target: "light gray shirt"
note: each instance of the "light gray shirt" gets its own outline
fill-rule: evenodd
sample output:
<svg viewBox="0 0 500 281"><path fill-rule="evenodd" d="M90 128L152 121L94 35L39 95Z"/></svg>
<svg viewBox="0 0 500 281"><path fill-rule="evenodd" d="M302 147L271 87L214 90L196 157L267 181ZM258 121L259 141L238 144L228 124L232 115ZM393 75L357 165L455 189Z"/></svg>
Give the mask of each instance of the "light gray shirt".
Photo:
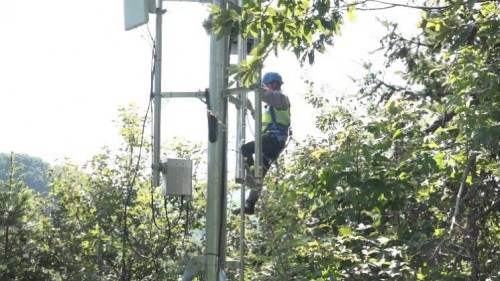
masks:
<svg viewBox="0 0 500 281"><path fill-rule="evenodd" d="M273 106L274 107L279 110L285 110L289 108L290 104L290 103L287 96L283 94L281 90L271 90L265 87L263 87L261 93L262 101L269 105Z"/></svg>

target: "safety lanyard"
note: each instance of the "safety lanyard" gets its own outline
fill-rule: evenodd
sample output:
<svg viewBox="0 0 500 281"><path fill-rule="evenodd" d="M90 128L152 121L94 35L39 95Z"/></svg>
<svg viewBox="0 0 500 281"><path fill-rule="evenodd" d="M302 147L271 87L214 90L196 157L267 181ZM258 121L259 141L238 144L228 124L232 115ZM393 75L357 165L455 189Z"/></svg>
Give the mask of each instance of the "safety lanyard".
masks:
<svg viewBox="0 0 500 281"><path fill-rule="evenodd" d="M283 142L285 141L282 134L281 130L279 128L278 124L276 120L276 116L275 114L274 107L273 106L269 106L271 107L269 108L272 121L274 129L275 129L278 140L278 141Z"/></svg>

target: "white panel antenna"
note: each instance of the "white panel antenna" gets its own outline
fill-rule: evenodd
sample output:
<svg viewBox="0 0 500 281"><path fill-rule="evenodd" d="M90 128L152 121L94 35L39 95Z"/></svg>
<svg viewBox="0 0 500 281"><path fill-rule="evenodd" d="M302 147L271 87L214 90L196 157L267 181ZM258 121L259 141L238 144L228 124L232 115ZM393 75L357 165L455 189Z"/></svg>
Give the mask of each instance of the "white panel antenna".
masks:
<svg viewBox="0 0 500 281"><path fill-rule="evenodd" d="M125 30L127 31L140 26L147 23L149 20L150 0L124 0L124 16Z"/></svg>

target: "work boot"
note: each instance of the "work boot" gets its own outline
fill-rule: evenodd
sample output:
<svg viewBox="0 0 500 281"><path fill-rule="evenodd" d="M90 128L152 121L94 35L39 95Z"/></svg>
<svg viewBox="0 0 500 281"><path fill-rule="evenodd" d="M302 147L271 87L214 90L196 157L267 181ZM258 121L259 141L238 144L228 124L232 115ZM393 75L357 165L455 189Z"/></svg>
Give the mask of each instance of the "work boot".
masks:
<svg viewBox="0 0 500 281"><path fill-rule="evenodd" d="M254 207L252 206L245 205L244 210L245 214L248 215L253 215L255 212ZM237 209L233 209L232 214L236 215L241 213L241 208L235 208Z"/></svg>

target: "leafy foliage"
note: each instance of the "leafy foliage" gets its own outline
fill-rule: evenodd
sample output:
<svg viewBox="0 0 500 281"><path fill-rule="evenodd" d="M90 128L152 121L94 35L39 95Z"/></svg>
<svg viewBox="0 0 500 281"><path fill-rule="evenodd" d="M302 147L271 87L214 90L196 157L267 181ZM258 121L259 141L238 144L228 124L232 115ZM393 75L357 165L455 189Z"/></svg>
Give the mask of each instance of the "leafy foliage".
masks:
<svg viewBox="0 0 500 281"><path fill-rule="evenodd" d="M0 264L1 280L176 280L182 273L185 260L192 254L201 252L201 245L187 235L186 231L200 229L204 211L204 190L200 181L195 181L194 196L189 201L175 197L163 202L158 189L151 187L150 176L146 171L148 157L144 157L151 146L141 140L141 122L146 122L138 115L136 106L120 109L120 133L124 140L124 145L115 155L106 148L82 167L68 162L60 168L52 170L50 176L51 190L46 200L35 197L22 183L22 178L16 179L12 176L19 171L11 163L10 181L2 184L0 207L3 215L1 221L3 248ZM196 146L188 146L180 141L171 145L179 157L190 153L190 147L194 150ZM201 153L194 159L195 169L200 165ZM186 214L189 206L189 220Z"/></svg>
<svg viewBox="0 0 500 281"><path fill-rule="evenodd" d="M498 157L500 145L498 110L499 75L498 66L498 3L494 1L458 1L444 9L428 9L422 16L422 33L415 38L407 39L400 34L395 24L387 24L389 33L383 40L388 68L396 62L403 62L407 70L401 74L405 85L396 85L382 79L378 71L371 71L361 83L359 99L328 102L327 94L309 96L309 102L321 112L316 124L325 135L320 138L312 138L295 148L287 161L287 177L278 185L268 182L268 192L261 204L263 210L255 233L247 235L250 254L247 261L255 270L247 273L249 280L290 280L304 278L310 280L495 280L499 278L498 237L500 179ZM355 110L353 104L364 104L364 111Z"/></svg>
<svg viewBox="0 0 500 281"><path fill-rule="evenodd" d="M214 16L213 23L213 30L219 37L226 36L236 36L240 35L244 38L256 38L258 43L252 51L252 59L232 69L247 85L255 82L257 70L261 69L264 61L271 51L277 53L279 49L292 51L302 63L314 63L316 53L323 53L327 46L333 45L333 37L340 34L340 27L344 20L341 11L347 9L350 15L354 12L354 4L342 4L338 1L323 0L311 1L307 0L295 1L242 1L244 6L232 9L223 9L213 5L209 7Z"/></svg>
<svg viewBox="0 0 500 281"><path fill-rule="evenodd" d="M43 215L40 214L39 210L41 206L40 202L41 198L24 184L22 177L16 177L20 169L16 164L13 154L10 158L10 168L8 172L8 179L0 181L0 239L2 244L0 252L0 279L5 280L43 280L50 276L43 268L44 263L43 252L38 243L39 239L39 220L43 220Z"/></svg>

